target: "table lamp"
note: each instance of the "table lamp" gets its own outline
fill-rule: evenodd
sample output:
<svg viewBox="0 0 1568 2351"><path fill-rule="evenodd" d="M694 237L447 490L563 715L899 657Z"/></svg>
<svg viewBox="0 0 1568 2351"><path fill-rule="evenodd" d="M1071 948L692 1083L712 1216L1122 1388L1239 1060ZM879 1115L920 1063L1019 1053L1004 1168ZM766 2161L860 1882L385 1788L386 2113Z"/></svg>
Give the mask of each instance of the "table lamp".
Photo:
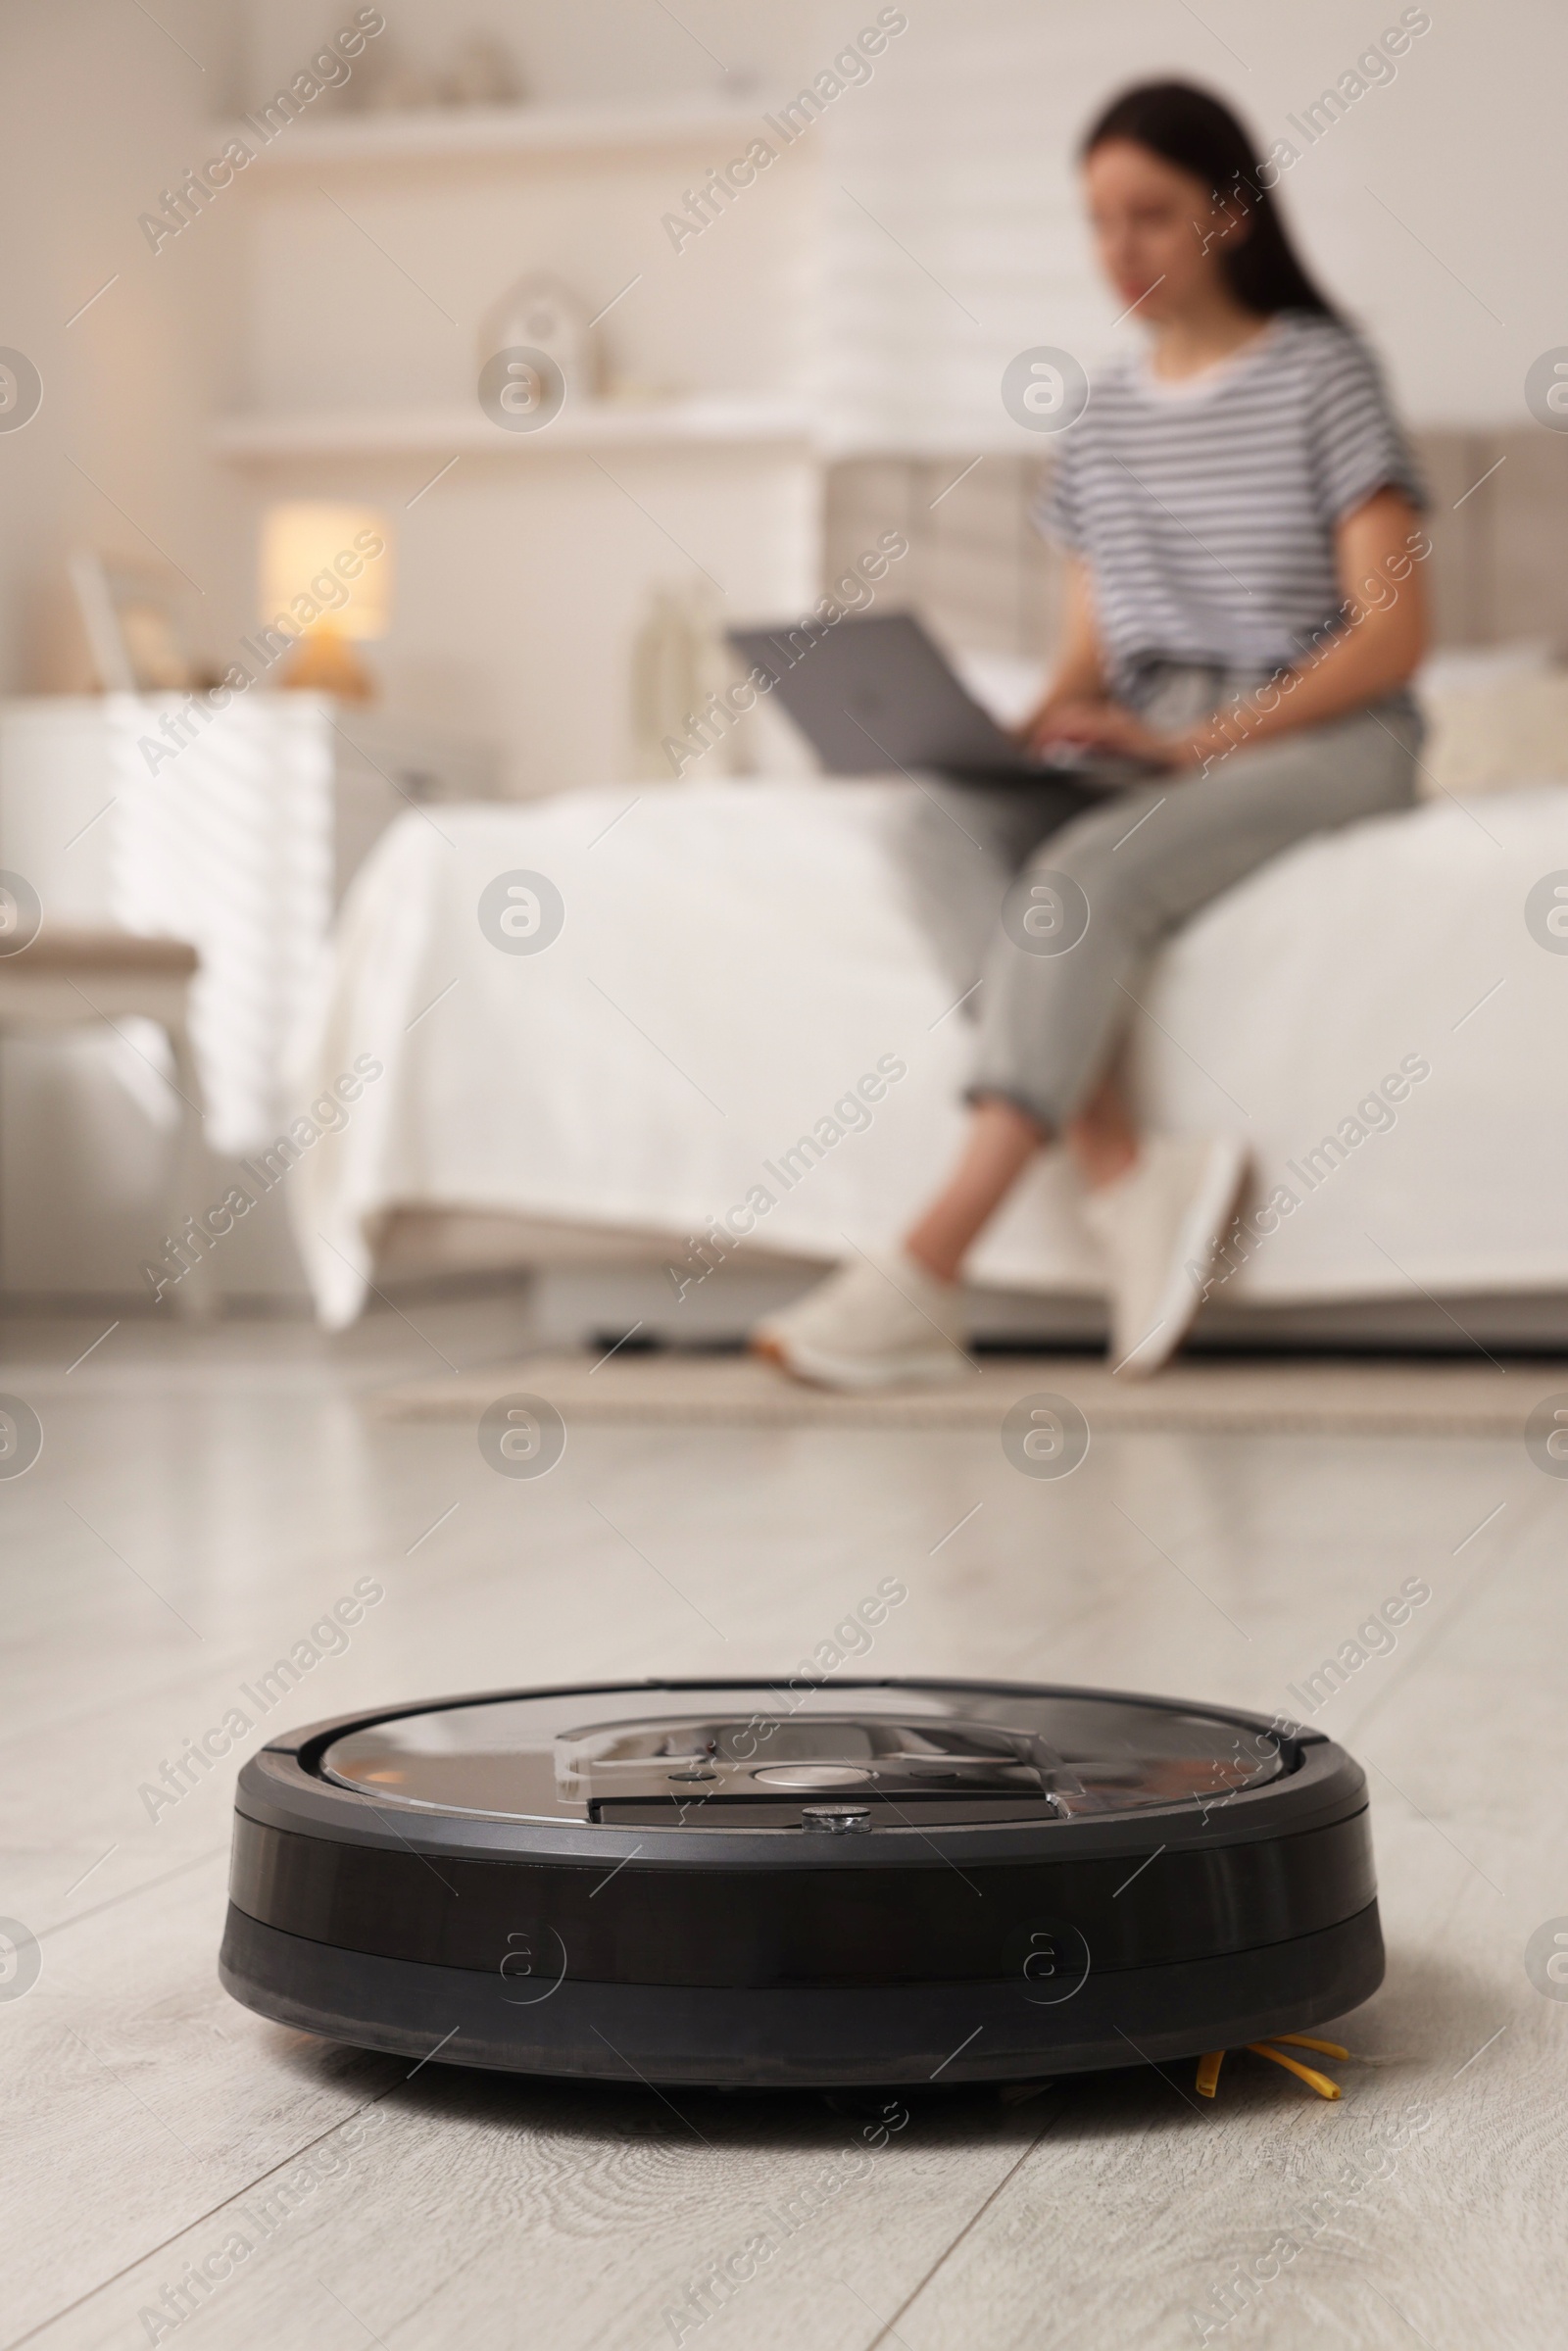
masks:
<svg viewBox="0 0 1568 2351"><path fill-rule="evenodd" d="M267 625L297 636L278 682L286 688L332 694L367 702L374 697L375 682L355 649L356 642L384 636L390 624L392 574L391 529L386 516L374 509L322 502L295 502L270 507L264 517L260 586L262 612Z"/></svg>

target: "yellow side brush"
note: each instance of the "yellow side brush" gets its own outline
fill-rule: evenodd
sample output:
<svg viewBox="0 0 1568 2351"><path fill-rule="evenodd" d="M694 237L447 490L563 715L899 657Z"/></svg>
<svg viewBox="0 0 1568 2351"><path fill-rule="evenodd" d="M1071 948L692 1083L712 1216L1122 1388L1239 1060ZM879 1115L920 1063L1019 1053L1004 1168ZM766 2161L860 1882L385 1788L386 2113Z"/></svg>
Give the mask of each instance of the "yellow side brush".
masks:
<svg viewBox="0 0 1568 2351"><path fill-rule="evenodd" d="M1308 2048L1342 2061L1349 2060L1351 2053L1344 2046L1338 2043L1308 2035L1293 2033L1278 2033L1269 2037L1277 2044Z"/></svg>
<svg viewBox="0 0 1568 2351"><path fill-rule="evenodd" d="M1341 2086L1326 2075L1286 2055L1281 2051L1261 2043L1247 2044L1251 2052L1265 2058L1291 2072L1325 2099L1338 2100L1344 2095Z"/></svg>
<svg viewBox="0 0 1568 2351"><path fill-rule="evenodd" d="M1352 2054L1342 2044L1306 2034L1282 2033L1271 2036L1277 2047L1260 2042L1246 2044L1249 2049L1296 2075L1326 2100L1339 2099L1343 2094L1341 2086L1325 2074L1282 2053L1285 2046L1308 2049L1325 2056L1347 2062ZM1199 2096L1214 2099L1225 2051L1209 2052L1199 2058L1196 2084Z"/></svg>

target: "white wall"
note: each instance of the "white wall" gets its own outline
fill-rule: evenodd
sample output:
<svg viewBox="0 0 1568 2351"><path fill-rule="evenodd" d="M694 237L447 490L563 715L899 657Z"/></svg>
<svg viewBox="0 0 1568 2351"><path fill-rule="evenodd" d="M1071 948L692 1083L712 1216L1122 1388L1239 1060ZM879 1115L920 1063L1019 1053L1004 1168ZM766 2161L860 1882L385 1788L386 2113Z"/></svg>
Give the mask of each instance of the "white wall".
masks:
<svg viewBox="0 0 1568 2351"><path fill-rule="evenodd" d="M207 417L228 396L239 359L234 209L220 208L154 256L136 222L184 168L203 159L212 86L230 80L238 27L231 11L185 0L160 0L158 24L117 0L51 0L51 6L8 8L0 42L0 192L8 224L2 343L24 350L43 375L44 403L31 424L0 436L0 685L10 690L79 682L83 656L64 567L72 545L93 545L180 569L194 633L222 643L239 612L243 567L236 556L235 486L205 455ZM71 316L112 277L115 281L74 324Z"/></svg>
<svg viewBox="0 0 1568 2351"><path fill-rule="evenodd" d="M95 547L161 567L167 558L197 646L227 644L249 612L248 568L238 485L206 456L207 417L230 397L239 362L236 215L225 207L154 255L136 223L164 187L204 157L212 88L231 81L239 26L231 11L191 0L157 0L156 19L117 0L51 0L49 7L12 5L0 29L0 197L7 227L1 343L24 351L43 376L44 402L31 423L0 436L0 692L75 687L89 674L65 564L73 547ZM158 1237L167 1137L136 1101L150 1074L128 1047L86 1034L59 1046L14 1040L0 1046L0 1231L8 1285L105 1293L134 1289L136 1263ZM73 314L112 278L116 281L72 324Z"/></svg>
<svg viewBox="0 0 1568 2351"><path fill-rule="evenodd" d="M1174 73L1211 85L1254 125L1260 154L1400 16L1402 0L1318 0L1309 10L1271 0L1205 0L1200 12L1159 0L906 0L910 24L870 89L849 95L831 112L829 352L836 438L846 447L1022 447L1031 437L1006 422L996 389L1006 360L1030 344L1056 343L1093 364L1111 348L1113 308L1094 277L1079 216L1073 155L1078 136L1104 100L1129 81ZM1568 83L1568 15L1557 0L1430 0L1431 29L1411 43L1394 81L1372 89L1283 177L1281 194L1312 266L1381 345L1405 411L1417 424L1524 423L1523 374L1539 353L1568 339L1563 304L1560 93Z"/></svg>
<svg viewBox="0 0 1568 2351"><path fill-rule="evenodd" d="M379 280L305 225L249 327L241 328L243 188L154 257L135 219L205 146L208 122L273 88L352 8L325 0L160 0L157 20L120 0L58 0L5 12L0 173L10 223L3 341L27 350L45 376L44 411L23 433L0 435L0 685L69 684L81 674L63 559L74 539L172 556L206 592L188 591L203 639L216 654L251 622L254 487L203 452L210 416L253 397L334 397L461 378L469 335L416 320L392 269ZM1264 146L1400 12L1392 0L1323 0L1307 11L1265 0L1205 0L1201 19L1172 0L910 0L909 28L825 119L831 296L821 355L841 441L967 446L1007 430L995 395L1002 365L1023 344L1054 337L1093 356L1106 343L1110 312L1091 273L1077 214L1070 148L1092 109L1128 75L1172 70L1202 76L1244 108ZM1284 180L1284 194L1313 263L1382 342L1407 412L1421 423L1504 423L1522 419L1521 377L1535 355L1563 339L1559 100L1568 77L1568 15L1555 0L1433 0L1433 29ZM673 18L650 0L386 0L387 34L411 60L437 59L469 26L500 30L541 99L698 91L799 82L875 13L868 0L684 0ZM529 244L524 205L469 244L428 185L393 203L432 209L428 252L461 292L460 318ZM779 365L811 264L782 214L779 235L747 248L743 274L777 289L741 348L760 379ZM675 278L627 298L613 332L658 367L685 348L693 369L715 367ZM600 199L585 185L574 234L596 284L632 241L604 236ZM319 377L290 373L289 272ZM732 255L713 243L680 256L683 270L718 272ZM117 271L120 280L72 327L70 313ZM482 576L483 549L469 543L467 575Z"/></svg>

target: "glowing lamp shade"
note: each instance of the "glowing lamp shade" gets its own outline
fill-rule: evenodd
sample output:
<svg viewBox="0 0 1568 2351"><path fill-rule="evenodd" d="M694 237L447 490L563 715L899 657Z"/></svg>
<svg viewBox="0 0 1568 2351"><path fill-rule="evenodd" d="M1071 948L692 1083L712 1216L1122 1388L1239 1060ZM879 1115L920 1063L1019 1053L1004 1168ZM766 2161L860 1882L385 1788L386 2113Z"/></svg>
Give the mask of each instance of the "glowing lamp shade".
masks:
<svg viewBox="0 0 1568 2351"><path fill-rule="evenodd" d="M353 699L369 699L374 685L352 644L384 636L390 624L393 563L390 523L377 510L320 502L279 504L267 511L263 526L260 592L262 621L299 638L280 680L285 686L340 694Z"/></svg>

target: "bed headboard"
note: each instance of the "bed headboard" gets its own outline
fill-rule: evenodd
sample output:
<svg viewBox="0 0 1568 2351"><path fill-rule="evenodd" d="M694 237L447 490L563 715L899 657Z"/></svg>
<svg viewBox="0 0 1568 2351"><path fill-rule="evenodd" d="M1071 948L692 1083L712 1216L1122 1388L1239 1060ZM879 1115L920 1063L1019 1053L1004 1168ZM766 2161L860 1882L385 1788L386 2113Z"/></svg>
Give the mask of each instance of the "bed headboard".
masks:
<svg viewBox="0 0 1568 2351"><path fill-rule="evenodd" d="M888 527L903 531L911 549L897 572L898 600L921 611L939 633L960 649L1035 654L1054 638L1060 561L1031 525L1028 513L1051 468L1047 460L990 453L982 458L890 456L843 458L828 468L824 539L828 585ZM1546 637L1568 650L1568 436L1532 427L1508 432L1430 431L1416 436L1417 452L1432 498L1430 580L1437 644L1458 646Z"/></svg>

